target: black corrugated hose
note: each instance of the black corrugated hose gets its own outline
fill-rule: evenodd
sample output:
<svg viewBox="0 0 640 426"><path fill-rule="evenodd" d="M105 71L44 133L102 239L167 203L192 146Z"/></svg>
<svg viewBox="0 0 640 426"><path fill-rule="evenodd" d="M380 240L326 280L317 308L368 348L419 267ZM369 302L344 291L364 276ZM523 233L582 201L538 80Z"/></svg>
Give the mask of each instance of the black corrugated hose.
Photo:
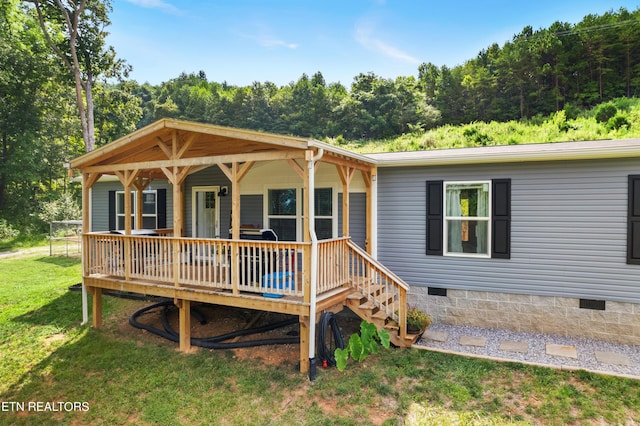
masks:
<svg viewBox="0 0 640 426"><path fill-rule="evenodd" d="M236 331L217 336L204 338L191 338L191 345L214 349L224 349L243 348L256 346L282 344L295 344L299 343L299 336L270 339L262 339L238 342L223 342L239 336L243 336L260 333L298 323L298 319L294 317L275 323L259 327ZM174 330L170 325L167 318L168 311L174 306L173 301L169 300L156 303L139 309L132 314L129 319L129 323L134 327L146 330L174 342L179 342L179 333ZM160 307L164 307L161 313L161 318L164 330L145 324L138 322L137 319L141 314ZM192 309L192 313L201 323L205 322L203 315L196 310Z"/></svg>
<svg viewBox="0 0 640 426"><path fill-rule="evenodd" d="M326 311L322 313L319 324L317 334L317 352L322 366L335 366L336 364L334 352L336 348L344 349L345 345L343 335L334 313Z"/></svg>

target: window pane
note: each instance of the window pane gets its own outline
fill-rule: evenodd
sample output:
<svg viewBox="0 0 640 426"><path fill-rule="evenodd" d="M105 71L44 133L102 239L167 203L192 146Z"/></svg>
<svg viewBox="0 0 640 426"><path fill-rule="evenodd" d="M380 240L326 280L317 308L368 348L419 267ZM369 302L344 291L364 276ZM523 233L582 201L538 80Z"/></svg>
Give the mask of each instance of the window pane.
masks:
<svg viewBox="0 0 640 426"><path fill-rule="evenodd" d="M278 240L283 241L296 241L296 219L285 219L271 218L269 221L269 227L275 232L278 237Z"/></svg>
<svg viewBox="0 0 640 426"><path fill-rule="evenodd" d="M489 185L485 183L481 184L459 184L447 185L446 196L446 215L456 217L488 217L489 203Z"/></svg>
<svg viewBox="0 0 640 426"><path fill-rule="evenodd" d="M329 239L333 237L333 223L332 219L315 219L316 234L318 239Z"/></svg>
<svg viewBox="0 0 640 426"><path fill-rule="evenodd" d="M332 188L319 188L315 190L315 216L332 216Z"/></svg>
<svg viewBox="0 0 640 426"><path fill-rule="evenodd" d="M450 253L463 253L488 254L488 221L462 220L455 220L451 219L447 221L448 229L448 242L447 251Z"/></svg>
<svg viewBox="0 0 640 426"><path fill-rule="evenodd" d="M116 204L117 208L116 213L119 214L124 214L124 193L120 192L119 192L117 193L116 194Z"/></svg>
<svg viewBox="0 0 640 426"><path fill-rule="evenodd" d="M142 225L143 229L156 229L157 227L156 222L156 218L157 217L154 216L150 217L143 217L142 221L143 221Z"/></svg>
<svg viewBox="0 0 640 426"><path fill-rule="evenodd" d="M154 192L147 192L143 193L143 214L147 214L154 215L156 214L156 193Z"/></svg>
<svg viewBox="0 0 640 426"><path fill-rule="evenodd" d="M296 216L296 189L271 189L269 192L269 215L289 215Z"/></svg>

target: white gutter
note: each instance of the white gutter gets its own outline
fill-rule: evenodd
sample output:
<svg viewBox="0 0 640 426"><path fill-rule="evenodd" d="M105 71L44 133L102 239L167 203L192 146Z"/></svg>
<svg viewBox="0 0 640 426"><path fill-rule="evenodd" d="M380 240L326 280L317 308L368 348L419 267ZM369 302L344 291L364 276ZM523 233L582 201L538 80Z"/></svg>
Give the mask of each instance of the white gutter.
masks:
<svg viewBox="0 0 640 426"><path fill-rule="evenodd" d="M309 341L309 354L310 358L309 375L311 381L315 380L316 369L315 350L316 332L317 294L318 245L318 241L315 229L315 162L321 159L324 154L324 148L319 148L318 153L307 162L307 166L309 171L309 194L307 194L308 210L308 225L311 242L310 298Z"/></svg>

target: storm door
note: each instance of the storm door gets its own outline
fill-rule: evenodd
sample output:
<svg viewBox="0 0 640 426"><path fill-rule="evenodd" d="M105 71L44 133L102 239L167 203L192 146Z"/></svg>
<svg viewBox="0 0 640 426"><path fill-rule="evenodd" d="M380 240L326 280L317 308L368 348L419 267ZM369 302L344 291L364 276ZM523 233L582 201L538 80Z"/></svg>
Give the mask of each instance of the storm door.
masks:
<svg viewBox="0 0 640 426"><path fill-rule="evenodd" d="M194 187L192 190L192 221L192 233L193 237L202 238L220 238L219 211L219 186L204 186L202 187Z"/></svg>

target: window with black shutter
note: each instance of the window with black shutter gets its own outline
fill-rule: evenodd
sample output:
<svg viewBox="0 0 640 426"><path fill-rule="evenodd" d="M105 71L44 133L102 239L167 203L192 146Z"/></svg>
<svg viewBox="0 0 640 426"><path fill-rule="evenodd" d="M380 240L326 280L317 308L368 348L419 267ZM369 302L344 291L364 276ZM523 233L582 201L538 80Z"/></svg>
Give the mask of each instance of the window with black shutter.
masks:
<svg viewBox="0 0 640 426"><path fill-rule="evenodd" d="M628 222L627 245L627 264L640 264L640 175L629 175L628 180Z"/></svg>
<svg viewBox="0 0 640 426"><path fill-rule="evenodd" d="M491 181L427 181L426 186L426 231L426 255L502 258L506 259L510 258L511 208L511 179L496 179Z"/></svg>

